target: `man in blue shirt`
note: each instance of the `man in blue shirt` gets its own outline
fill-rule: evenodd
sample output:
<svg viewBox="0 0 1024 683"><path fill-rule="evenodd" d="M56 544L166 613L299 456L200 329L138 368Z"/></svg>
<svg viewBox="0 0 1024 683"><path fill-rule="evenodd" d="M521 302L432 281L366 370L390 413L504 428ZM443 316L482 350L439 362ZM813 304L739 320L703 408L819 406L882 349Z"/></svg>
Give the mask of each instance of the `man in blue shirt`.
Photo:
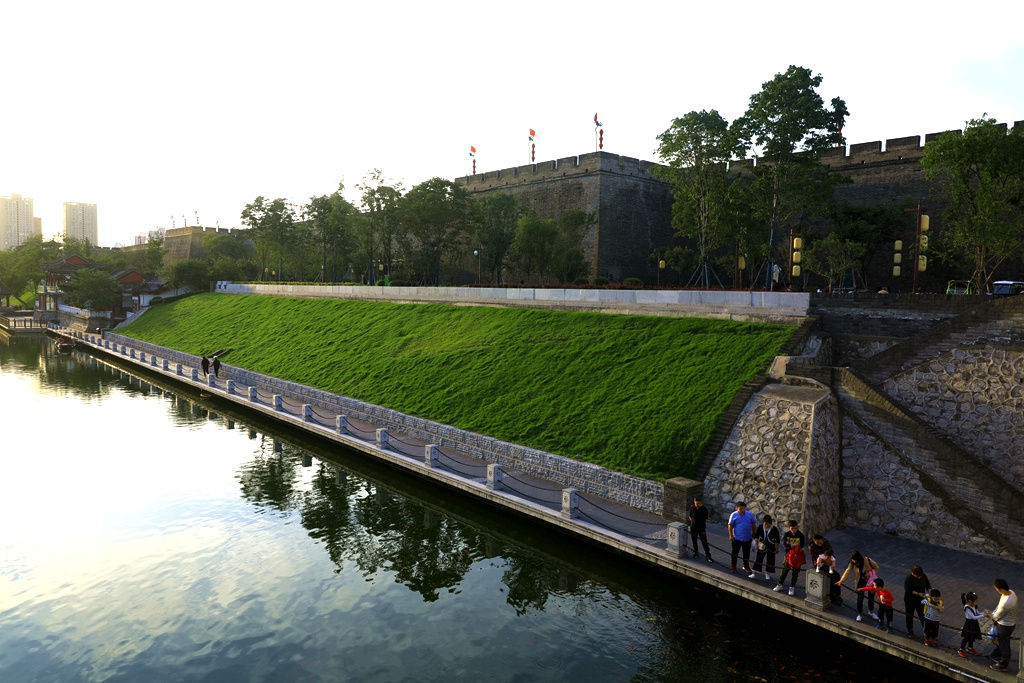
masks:
<svg viewBox="0 0 1024 683"><path fill-rule="evenodd" d="M735 572L738 555L742 549L743 563L742 568L744 572L750 573L749 560L752 540L757 526L756 517L747 510L745 502L740 501L736 505L736 509L730 516L728 523L728 528L731 545L731 571Z"/></svg>

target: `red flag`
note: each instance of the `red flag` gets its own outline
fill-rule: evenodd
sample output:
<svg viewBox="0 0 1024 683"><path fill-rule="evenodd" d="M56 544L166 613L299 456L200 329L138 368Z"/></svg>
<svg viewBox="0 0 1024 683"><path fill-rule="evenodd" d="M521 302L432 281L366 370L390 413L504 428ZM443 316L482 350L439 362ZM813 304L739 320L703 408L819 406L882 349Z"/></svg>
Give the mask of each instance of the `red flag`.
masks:
<svg viewBox="0 0 1024 683"><path fill-rule="evenodd" d="M595 113L594 118L594 122L597 123L598 121L598 115L599 114Z"/></svg>
<svg viewBox="0 0 1024 683"><path fill-rule="evenodd" d="M474 156L476 152L476 147L471 145L470 152L470 156Z"/></svg>
<svg viewBox="0 0 1024 683"><path fill-rule="evenodd" d="M536 134L535 132L533 128L529 129L529 133L531 140Z"/></svg>

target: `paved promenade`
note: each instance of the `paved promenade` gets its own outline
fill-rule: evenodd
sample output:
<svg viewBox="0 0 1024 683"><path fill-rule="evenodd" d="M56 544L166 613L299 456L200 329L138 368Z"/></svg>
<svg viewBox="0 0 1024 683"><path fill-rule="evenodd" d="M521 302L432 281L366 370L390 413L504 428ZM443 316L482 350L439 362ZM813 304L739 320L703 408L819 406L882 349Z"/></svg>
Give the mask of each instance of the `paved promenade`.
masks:
<svg viewBox="0 0 1024 683"><path fill-rule="evenodd" d="M960 658L957 653L963 619L960 594L971 590L979 594L981 609L994 609L999 597L992 587L992 579L1003 577L1017 593L1024 594L1024 564L931 545L914 540L853 529L836 529L825 534L835 550L840 572L852 550L859 550L880 564L879 574L897 597L893 634L876 630L874 620L866 614L863 622L855 622L856 595L848 578L842 606L822 612L805 603L802 575L795 596L771 590L776 583L730 571L728 533L723 525L708 525L714 564L703 559L677 558L667 551L668 532L665 518L587 494L579 494L579 506L572 516L563 514L564 486L514 471L505 472L500 486L487 486L487 463L448 448L433 462L425 461L426 443L407 435L391 433L387 444L378 442L377 425L349 418L346 430L338 430L338 415L314 406L308 413L300 403L227 381L226 367L219 378L204 378L187 367L180 373L151 358L142 359L129 349L107 349L96 343L88 344L102 355L113 356L119 365L137 366L147 372L233 402L390 463L419 476L429 478L499 506L670 571L683 578L710 586L829 630L843 637L960 681L1010 681L1017 675L1019 642L1015 640L1009 672L992 671L985 657ZM923 629L915 625L916 639L907 638L902 610L903 581L914 564L922 565L933 586L941 591L945 605L938 647L926 647L921 640ZM992 646L983 642L975 647L983 654L991 652ZM802 529L808 537L816 530Z"/></svg>

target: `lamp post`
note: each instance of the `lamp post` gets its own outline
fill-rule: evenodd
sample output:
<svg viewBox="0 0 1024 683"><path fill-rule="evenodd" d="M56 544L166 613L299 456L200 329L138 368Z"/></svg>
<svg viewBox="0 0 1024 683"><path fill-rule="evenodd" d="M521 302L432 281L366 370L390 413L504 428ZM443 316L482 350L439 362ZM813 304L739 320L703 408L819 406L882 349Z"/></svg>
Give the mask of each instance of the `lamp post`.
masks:
<svg viewBox="0 0 1024 683"><path fill-rule="evenodd" d="M665 268L666 263L663 259L658 261L658 267L657 286L660 287L660 275L661 271Z"/></svg>
<svg viewBox="0 0 1024 683"><path fill-rule="evenodd" d="M478 263L478 269L477 286L481 283L481 249L477 249L472 253L477 257Z"/></svg>

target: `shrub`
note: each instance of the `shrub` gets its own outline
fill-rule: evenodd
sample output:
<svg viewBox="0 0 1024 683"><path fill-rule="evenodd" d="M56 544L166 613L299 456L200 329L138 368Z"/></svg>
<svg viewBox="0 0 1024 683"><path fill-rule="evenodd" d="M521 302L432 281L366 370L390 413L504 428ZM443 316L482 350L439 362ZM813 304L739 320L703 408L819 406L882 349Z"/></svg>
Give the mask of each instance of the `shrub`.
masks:
<svg viewBox="0 0 1024 683"><path fill-rule="evenodd" d="M573 282L573 284L578 285L585 285L589 284L589 281L587 277L584 277L580 276L582 277L577 277Z"/></svg>
<svg viewBox="0 0 1024 683"><path fill-rule="evenodd" d="M628 287L642 288L644 284L642 280L634 277L624 278L623 284Z"/></svg>
<svg viewBox="0 0 1024 683"><path fill-rule="evenodd" d="M595 278L594 283L596 285L606 285L610 284L610 280L605 277L599 276Z"/></svg>

